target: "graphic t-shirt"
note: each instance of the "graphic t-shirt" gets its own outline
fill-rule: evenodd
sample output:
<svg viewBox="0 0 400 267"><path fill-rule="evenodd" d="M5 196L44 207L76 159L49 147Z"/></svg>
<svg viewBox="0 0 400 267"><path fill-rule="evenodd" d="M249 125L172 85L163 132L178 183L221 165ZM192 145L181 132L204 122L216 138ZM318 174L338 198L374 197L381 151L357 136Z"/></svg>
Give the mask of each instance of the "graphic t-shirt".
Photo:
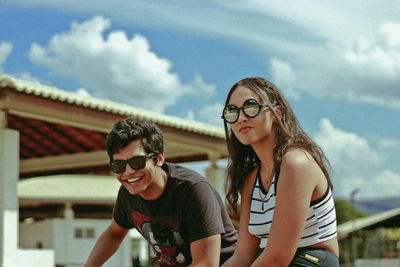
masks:
<svg viewBox="0 0 400 267"><path fill-rule="evenodd" d="M160 197L153 201L146 201L138 195L132 195L121 185L113 215L114 220L122 227L129 229L135 227L149 243L159 258L160 266L188 266L191 262L190 243L203 238L217 234L221 234L221 253L220 260L221 264L233 254L237 238L237 233L230 220L219 194L203 176L189 169L175 164L165 163L162 168L168 173L167 183L164 191Z"/></svg>

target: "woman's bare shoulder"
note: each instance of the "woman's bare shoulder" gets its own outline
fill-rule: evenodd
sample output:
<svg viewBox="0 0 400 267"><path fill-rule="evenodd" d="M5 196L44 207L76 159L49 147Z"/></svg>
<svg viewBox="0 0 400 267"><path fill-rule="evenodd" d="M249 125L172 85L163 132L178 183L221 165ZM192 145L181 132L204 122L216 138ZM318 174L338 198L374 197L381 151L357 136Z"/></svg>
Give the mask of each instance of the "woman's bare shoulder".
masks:
<svg viewBox="0 0 400 267"><path fill-rule="evenodd" d="M316 164L316 162L311 154L307 151L303 149L299 148L293 148L287 151L286 151L282 158L282 165L289 168L304 168L311 167Z"/></svg>
<svg viewBox="0 0 400 267"><path fill-rule="evenodd" d="M286 180L292 184L297 186L306 184L304 181L309 185L313 187L320 187L326 189L326 178L322 170L313 157L308 151L298 148L288 150L282 158L281 172L282 180Z"/></svg>

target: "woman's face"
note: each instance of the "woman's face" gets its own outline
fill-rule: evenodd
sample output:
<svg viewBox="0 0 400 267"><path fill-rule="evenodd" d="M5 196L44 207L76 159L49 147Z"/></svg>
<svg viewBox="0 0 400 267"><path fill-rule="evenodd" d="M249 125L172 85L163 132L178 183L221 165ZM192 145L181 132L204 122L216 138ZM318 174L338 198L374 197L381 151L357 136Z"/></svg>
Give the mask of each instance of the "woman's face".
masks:
<svg viewBox="0 0 400 267"><path fill-rule="evenodd" d="M239 116L236 122L231 124L231 128L233 132L236 137L242 144L247 145L253 145L264 141L269 138L275 138L272 128L273 123L275 116L271 111L269 107L262 107L259 114L255 118L250 118L244 114L242 109L239 110ZM265 104L257 94L248 88L244 86L240 85L235 89L230 98L228 104L233 105L239 108L243 107L244 102L249 99L253 99L257 100L261 104Z"/></svg>

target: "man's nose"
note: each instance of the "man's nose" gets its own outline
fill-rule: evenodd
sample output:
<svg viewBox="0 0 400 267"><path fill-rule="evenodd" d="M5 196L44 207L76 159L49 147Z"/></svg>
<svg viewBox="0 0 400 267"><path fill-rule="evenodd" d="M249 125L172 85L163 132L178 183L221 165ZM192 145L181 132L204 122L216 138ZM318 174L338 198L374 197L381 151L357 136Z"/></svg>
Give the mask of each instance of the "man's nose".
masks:
<svg viewBox="0 0 400 267"><path fill-rule="evenodd" d="M131 167L127 162L126 165L125 172L123 173L128 174L130 174L136 172L136 170Z"/></svg>

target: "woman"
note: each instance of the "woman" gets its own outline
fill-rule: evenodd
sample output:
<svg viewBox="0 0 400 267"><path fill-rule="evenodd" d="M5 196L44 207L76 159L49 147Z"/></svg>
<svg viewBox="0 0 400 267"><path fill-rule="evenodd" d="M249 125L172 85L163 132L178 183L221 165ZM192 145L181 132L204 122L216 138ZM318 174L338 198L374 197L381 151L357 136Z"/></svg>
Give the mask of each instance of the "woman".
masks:
<svg viewBox="0 0 400 267"><path fill-rule="evenodd" d="M240 198L240 214L239 237L235 254L222 266L339 266L338 259L339 250L337 239L336 216L332 194L332 186L328 171L329 163L320 147L304 132L286 99L274 84L260 77L242 79L234 85L229 92L223 113L227 144L230 156L227 185L227 201L233 211L237 212Z"/></svg>

